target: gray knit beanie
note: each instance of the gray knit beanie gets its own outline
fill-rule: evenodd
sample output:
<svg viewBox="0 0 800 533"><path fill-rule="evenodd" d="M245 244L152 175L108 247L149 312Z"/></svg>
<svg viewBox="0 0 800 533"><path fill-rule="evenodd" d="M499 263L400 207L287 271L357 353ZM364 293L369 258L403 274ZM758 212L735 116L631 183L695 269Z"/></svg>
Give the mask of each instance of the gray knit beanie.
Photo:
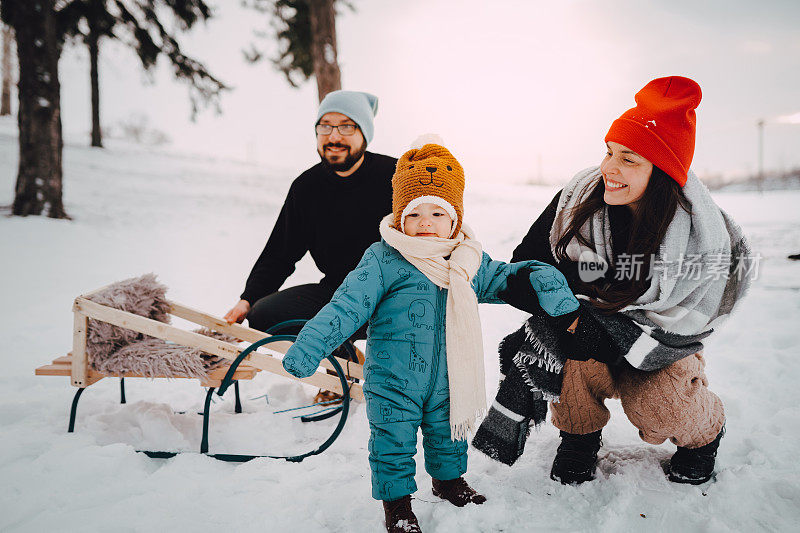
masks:
<svg viewBox="0 0 800 533"><path fill-rule="evenodd" d="M354 91L338 90L327 94L320 104L317 116L316 123L327 113L334 112L342 113L354 121L362 131L367 144L371 143L374 133L373 119L378 110L378 97L369 93Z"/></svg>

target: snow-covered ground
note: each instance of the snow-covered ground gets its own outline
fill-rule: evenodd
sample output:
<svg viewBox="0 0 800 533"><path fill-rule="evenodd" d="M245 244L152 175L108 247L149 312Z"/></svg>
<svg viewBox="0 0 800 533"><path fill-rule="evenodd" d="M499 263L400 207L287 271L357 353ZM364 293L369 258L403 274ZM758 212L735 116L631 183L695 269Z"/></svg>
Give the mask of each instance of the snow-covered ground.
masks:
<svg viewBox="0 0 800 533"><path fill-rule="evenodd" d="M368 428L363 405L355 405L342 435L327 452L298 464L265 458L233 465L190 452L168 460L149 459L135 449L199 449L203 392L194 380L128 380L126 405L119 404L117 380L103 380L87 390L81 398L75 434L65 433L73 389L66 378L33 376L34 368L66 353L71 344L73 297L113 281L153 271L169 286L171 299L220 315L236 302L250 267L263 246L293 175L227 161L154 154L140 148L94 149L68 144L65 150L65 204L73 221L0 217L1 288L0 467L0 531L381 531L382 506L371 498L367 457ZM509 469L472 450L467 478L490 499L483 505L458 509L434 497L419 454L415 508L424 530L441 532L528 531L711 531L796 530L800 515L800 348L800 264L785 257L800 250L800 191L772 191L763 193L716 193L715 198L744 228L763 257L759 278L741 309L707 345L708 374L712 388L724 401L729 422L718 457L716 482L698 487L671 484L659 467L674 452L674 445L652 446L641 442L616 401L609 401L613 418L604 433L597 480L576 488L557 485L547 477L559 437L550 424L532 435L518 464ZM211 452L291 453L309 449L332 429L332 423L305 424L272 411L310 399L316 390L265 373L242 385L245 414L234 415L231 392L212 406ZM556 190L473 181L467 183L466 216L491 256L505 260ZM495 350L498 341L522 321L524 314L505 306L482 306L487 372L487 394L492 398L498 378ZM0 123L0 205L11 204L18 147L12 122ZM319 279L312 262L305 258L290 283ZM576 170L592 163L579 160Z"/></svg>

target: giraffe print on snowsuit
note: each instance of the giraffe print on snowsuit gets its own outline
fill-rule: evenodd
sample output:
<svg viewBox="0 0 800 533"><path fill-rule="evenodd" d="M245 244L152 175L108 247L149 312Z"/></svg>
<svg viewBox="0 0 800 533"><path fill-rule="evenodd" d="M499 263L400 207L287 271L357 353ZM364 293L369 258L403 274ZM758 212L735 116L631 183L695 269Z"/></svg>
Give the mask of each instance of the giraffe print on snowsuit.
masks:
<svg viewBox="0 0 800 533"><path fill-rule="evenodd" d="M409 366L409 370L412 371L424 373L427 366L425 359L417 352L415 342L416 334L410 333L405 335L405 338L409 340L410 344Z"/></svg>

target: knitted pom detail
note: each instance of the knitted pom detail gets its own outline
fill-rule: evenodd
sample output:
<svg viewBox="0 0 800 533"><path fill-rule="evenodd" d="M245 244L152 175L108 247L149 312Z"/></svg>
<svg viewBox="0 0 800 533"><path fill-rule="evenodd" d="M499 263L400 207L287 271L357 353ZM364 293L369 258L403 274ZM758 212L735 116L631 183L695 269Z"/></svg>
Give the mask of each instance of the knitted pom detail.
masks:
<svg viewBox="0 0 800 533"><path fill-rule="evenodd" d="M418 149L422 148L425 144L435 144L441 146L445 146L444 141L440 135L432 133L429 133L421 135L414 140L408 149Z"/></svg>

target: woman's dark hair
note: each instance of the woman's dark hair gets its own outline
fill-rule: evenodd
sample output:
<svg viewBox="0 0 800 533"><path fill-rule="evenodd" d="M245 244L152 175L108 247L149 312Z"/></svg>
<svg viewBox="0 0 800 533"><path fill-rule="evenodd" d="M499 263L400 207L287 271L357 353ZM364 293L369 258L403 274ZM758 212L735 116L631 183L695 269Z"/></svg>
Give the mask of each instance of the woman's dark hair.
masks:
<svg viewBox="0 0 800 533"><path fill-rule="evenodd" d="M691 208L683 193L681 186L662 170L654 165L648 184L642 196L633 209L628 242L624 250L614 249L615 256L622 254L635 255L643 259L641 274L637 279L615 280L602 288L597 284L585 283L578 278L575 282L576 292L588 295L597 309L611 314L634 302L649 288L650 284L647 274L650 270L651 257L657 253L678 206L690 213ZM555 258L558 263L573 261L567 256L566 249L568 244L574 237L581 244L591 249L595 247L579 232L584 224L597 212L606 207L603 197L606 189L602 177L597 184L588 186L593 188L588 196L571 210L571 220L565 232L555 245Z"/></svg>

